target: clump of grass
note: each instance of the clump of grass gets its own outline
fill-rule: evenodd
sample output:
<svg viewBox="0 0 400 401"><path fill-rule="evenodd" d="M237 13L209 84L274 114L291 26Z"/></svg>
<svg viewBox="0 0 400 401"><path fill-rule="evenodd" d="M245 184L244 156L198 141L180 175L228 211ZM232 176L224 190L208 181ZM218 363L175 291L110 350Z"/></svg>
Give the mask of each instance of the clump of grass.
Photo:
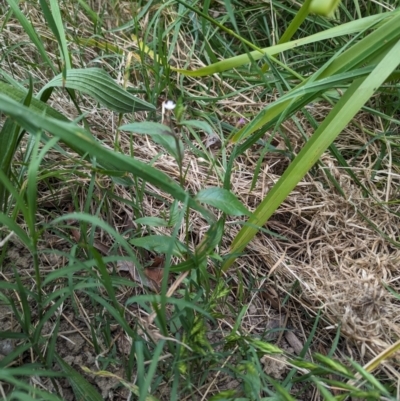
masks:
<svg viewBox="0 0 400 401"><path fill-rule="evenodd" d="M391 5L342 2L331 18L309 14L313 3L307 0L300 10L291 3L217 2L139 2L128 4L113 1L101 6L83 1L68 4L6 1L1 22L2 58L0 88L1 131L0 142L1 305L0 330L0 391L4 399L131 399L290 400L399 399L396 384L400 327L398 301L398 112L399 12ZM166 100L173 100L177 105L165 111Z"/></svg>

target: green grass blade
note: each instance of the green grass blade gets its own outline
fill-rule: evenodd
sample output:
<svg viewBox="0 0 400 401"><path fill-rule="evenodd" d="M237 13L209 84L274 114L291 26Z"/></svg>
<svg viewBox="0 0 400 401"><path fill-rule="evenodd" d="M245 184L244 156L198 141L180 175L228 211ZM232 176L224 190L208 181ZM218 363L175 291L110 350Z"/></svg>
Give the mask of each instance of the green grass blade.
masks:
<svg viewBox="0 0 400 401"><path fill-rule="evenodd" d="M9 230L14 232L18 237L31 252L33 252L33 244L31 239L19 225L11 218L2 213L0 213L0 224L5 226L9 228Z"/></svg>
<svg viewBox="0 0 400 401"><path fill-rule="evenodd" d="M80 374L73 368L69 365L56 353L55 355L55 359L64 373L66 374L67 378L70 383L74 393L77 400L94 401L103 401L102 397L98 391Z"/></svg>
<svg viewBox="0 0 400 401"><path fill-rule="evenodd" d="M17 139L19 135L19 126L15 122L10 119L7 119L4 124L0 132L0 172L6 174L6 179L9 174L12 160L16 151ZM6 187L3 180L0 180L0 210L5 212L7 207L7 201L9 189L8 191Z"/></svg>
<svg viewBox="0 0 400 401"><path fill-rule="evenodd" d="M62 74L58 75L50 81L47 85L43 87L38 97L42 96L46 97L47 90L51 90L54 87L60 87L77 90L81 92L89 95L108 108L119 113L128 113L138 111L150 111L155 110L155 106L130 94L121 87L104 71L98 68L88 68L84 69L77 69L67 70L65 81Z"/></svg>
<svg viewBox="0 0 400 401"><path fill-rule="evenodd" d="M149 389L151 385L151 383L155 374L165 342L165 340L162 340L157 343L156 349L153 352L152 356L152 360L146 376L144 381L144 385L140 389L140 396L139 401L143 400L144 401L150 400L154 397L149 397L147 393L147 389Z"/></svg>
<svg viewBox="0 0 400 401"><path fill-rule="evenodd" d="M64 73L71 68L71 64L70 59L66 37L64 29L64 26L58 2L57 0L50 0L50 4L53 18L56 28L55 34L57 31L57 37L59 44L62 56L63 56L63 61L65 68L63 72Z"/></svg>
<svg viewBox="0 0 400 401"><path fill-rule="evenodd" d="M184 75L196 77L211 75L217 73L223 72L227 70L232 69L251 62L252 60L257 61L266 56L272 56L279 53L313 43L325 40L330 40L336 37L353 34L364 30L386 18L392 17L394 13L385 13L350 22L304 38L261 49L262 53L259 51L253 51L248 54L244 54L220 61L211 65L195 70L190 70L176 69L176 71Z"/></svg>
<svg viewBox="0 0 400 401"><path fill-rule="evenodd" d="M71 65L65 33L63 24L61 14L57 0L50 0L51 11L49 7L46 0L40 0L41 5L43 13L48 25L54 34L57 40L62 58L63 70L62 74L65 81L66 75L66 71L71 69Z"/></svg>
<svg viewBox="0 0 400 401"><path fill-rule="evenodd" d="M47 115L54 118L64 121L68 121L68 119L62 114L45 103L33 97L29 106L33 110L38 113ZM24 89L17 88L16 86L11 85L4 82L0 81L0 94L6 95L16 101L21 102L27 95L28 91Z"/></svg>
<svg viewBox="0 0 400 401"><path fill-rule="evenodd" d="M399 38L399 31L397 27L400 23L400 13L396 13L394 17L387 21L366 37L338 56L333 58L326 66L308 79L300 84L295 88L276 102L273 103L266 108L248 125L240 130L233 136L232 141L236 142L243 139L287 110L291 107L291 112L300 109L304 103L305 98L300 93L304 90L303 95L311 93L313 87L315 90L315 98L319 92L329 88L328 82L331 82L333 87L338 84L338 79L348 77L350 78L352 73L357 74L357 72L351 70L361 64L363 64L375 54L380 54L387 43ZM364 66L358 73L366 72L369 68ZM314 100L310 94L310 101ZM318 81L322 81L320 87ZM335 78L336 73L339 77ZM373 27L374 23L370 26Z"/></svg>
<svg viewBox="0 0 400 401"><path fill-rule="evenodd" d="M351 360L349 361L352 365L363 378L371 385L381 392L382 395L386 396L390 396L390 394L388 390L384 387L384 385L379 382L375 376L368 372L361 366L356 362Z"/></svg>
<svg viewBox="0 0 400 401"><path fill-rule="evenodd" d="M39 372L36 366L25 366L23 367L14 368L6 367L0 369L0 380L10 384L19 390L12 392L12 398L8 398L5 400L15 400L28 401L32 400L55 401L62 401L62 399L53 394L40 389L35 386L30 385L20 378L23 376L31 377L39 373ZM55 376L55 372L41 370L39 375L51 377ZM25 390L27 392L22 392L21 390ZM33 394L30 398L29 394Z"/></svg>
<svg viewBox="0 0 400 401"><path fill-rule="evenodd" d="M306 0L302 5L289 26L281 37L279 41L279 44L288 42L293 36L300 26L302 24L309 14L310 3L311 4L313 0Z"/></svg>
<svg viewBox="0 0 400 401"><path fill-rule="evenodd" d="M56 68L50 58L48 57L47 52L44 47L43 43L32 25L21 11L18 6L18 2L14 0L7 0L7 1L11 8L14 14L29 37L33 43L36 47L39 53L43 59L53 71L54 73L58 72Z"/></svg>
<svg viewBox="0 0 400 401"><path fill-rule="evenodd" d="M87 154L96 158L99 163L105 168L111 171L119 172L118 176L125 173L130 173L156 186L184 203L188 202L188 206L200 212L208 219L215 220L211 213L196 201L174 181L170 177L153 167L132 158L116 152L111 151L103 146L92 137L90 133L81 128L77 127L76 125L55 120L51 118L47 118L34 112L9 98L0 94L0 109L6 114L10 116L29 132L35 133L39 130L43 129L58 137L65 143L73 149L79 150L81 154Z"/></svg>
<svg viewBox="0 0 400 401"><path fill-rule="evenodd" d="M82 0L78 0L78 2L81 6L86 12L92 21L94 25L100 24L102 23L102 19L100 17L86 2Z"/></svg>
<svg viewBox="0 0 400 401"><path fill-rule="evenodd" d="M396 43L390 51L375 68L368 77L355 80L327 117L291 164L258 207L249 220L249 225L244 226L237 235L232 244L231 253L236 254L241 252L258 231L254 226L263 226L274 212L324 152L379 87L400 63L400 42ZM232 256L225 261L223 268L225 272L236 258Z"/></svg>

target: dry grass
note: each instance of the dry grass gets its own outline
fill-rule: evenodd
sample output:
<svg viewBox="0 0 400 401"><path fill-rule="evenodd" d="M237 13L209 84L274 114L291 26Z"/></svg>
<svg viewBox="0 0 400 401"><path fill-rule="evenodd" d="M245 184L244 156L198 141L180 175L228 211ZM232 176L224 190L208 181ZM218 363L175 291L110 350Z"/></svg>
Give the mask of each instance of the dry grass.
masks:
<svg viewBox="0 0 400 401"><path fill-rule="evenodd" d="M400 253L397 242L400 228L398 197L400 169L392 160L398 158L396 147L387 142L387 152L378 171L372 176L373 162L378 159L381 149L373 142L348 162L353 172L374 197L367 196L338 165L336 159L328 152L321 158L322 163L305 177L270 220L266 227L286 239L260 232L249 246L247 252L226 275L233 289L230 295L233 304L238 296L238 287L243 283L247 286L243 300L251 305L241 323L243 332L258 336L271 323L284 317L284 323L295 329L296 336L303 344L310 332L314 316L322 310L323 321L314 340L313 350L327 354L339 324L343 341L337 352L338 357L349 356L363 364L383 351L400 337L400 299L388 291L385 285L400 293ZM288 165L289 159L281 153L268 153L264 158L255 187L250 190L256 164L260 156L258 144L235 161L231 176L232 190L250 210L254 210ZM184 156L185 186L194 193L207 186L220 186L224 171L224 153L232 151L228 146L223 152L219 149L209 150L210 158L214 158L214 164L201 159L188 150ZM120 133L119 145L122 153L129 154L133 146L136 159L149 162L156 158L154 165L179 182L179 168L175 161L148 138ZM270 99L260 98L258 89L243 92L231 98L214 102L213 113L217 120L232 122L254 115ZM372 138L364 132L380 133L382 128L380 120L360 113L355 125L349 126L336 141L336 146L344 154L353 155ZM119 125L118 116L104 109L99 109L90 99L84 99L83 108L93 132L109 147L113 147ZM182 85L180 75L174 75L175 84L183 90L186 98L204 96L216 97L233 91L238 83L221 80L217 75L203 79L185 78ZM104 59L99 59L96 50L87 46L84 53L75 45L70 45L74 65L101 65L122 83L128 57L122 57L119 72ZM109 213L103 217L120 232L126 230L126 221L134 220L135 212L129 204L109 200ZM90 176L85 177L81 167L79 176L74 176L71 161L53 153L48 158L56 157L58 166L64 165L73 191L78 187L83 200ZM25 80L30 73L40 87L48 78L47 71L33 70L17 62L3 67L18 80ZM171 64L186 67L192 39L184 31L178 39ZM162 217L170 208L146 192L142 204L144 216ZM191 247L197 246L208 227L207 222L194 213L190 218ZM96 190L99 199L106 188L123 199L132 200L130 189L112 184L107 180L101 180ZM70 118L76 117L72 103L59 92L53 95L51 104ZM296 154L304 140L296 125L286 122L283 129ZM38 30L45 37L51 37L38 11L25 1L23 5ZM224 235L221 254L227 253L231 242L240 228L237 219L231 219ZM1 40L10 46L26 40L26 36L17 27L3 32ZM225 386L226 377L216 375L208 385L215 388L200 389L198 394L210 394ZM399 356L384 365L385 373L395 380L399 380ZM16 49L12 57L35 61L34 52L28 44ZM116 33L107 35L107 39L121 48L132 50L130 41ZM65 211L70 199L64 185L56 192L59 204L58 212ZM226 317L219 320L219 331L224 334L236 319L225 309ZM77 25L81 37L89 37L87 18L79 12ZM317 120L326 114L327 106L315 104L311 112ZM187 116L201 112L201 102L188 104ZM273 142L280 150L288 150L282 137L276 133ZM337 180L344 192L343 197L327 177L327 171ZM53 242L43 243L46 248L60 248L60 241L49 235ZM190 59L191 68L201 67L203 63L192 53ZM39 203L45 205L49 195L48 188L43 187ZM312 132L307 122L299 115L299 122L307 134ZM171 12L164 14L166 27L177 17ZM99 240L108 245L110 239L103 233L98 233ZM134 71L129 77L140 82L140 73ZM158 189L147 186L148 191L164 196ZM146 120L145 113L136 115L136 120ZM146 29L148 18L142 18L142 30ZM158 228L157 233L171 233L168 229ZM189 137L195 147L200 147L195 139ZM55 260L49 260L42 265L52 265ZM115 27L116 21L110 19L109 25ZM186 233L182 230L180 237L184 241ZM128 82L128 86L136 86L138 82ZM207 137L199 133L205 143ZM44 219L48 218L43 206ZM240 82L242 89L247 83ZM137 60L132 58L133 67ZM49 49L55 45L49 42Z"/></svg>

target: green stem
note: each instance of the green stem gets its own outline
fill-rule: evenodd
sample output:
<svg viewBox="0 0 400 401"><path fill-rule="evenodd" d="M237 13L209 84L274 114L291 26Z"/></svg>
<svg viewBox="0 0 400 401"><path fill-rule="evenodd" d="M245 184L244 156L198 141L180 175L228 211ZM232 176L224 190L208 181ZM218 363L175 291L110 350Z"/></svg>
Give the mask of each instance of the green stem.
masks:
<svg viewBox="0 0 400 401"><path fill-rule="evenodd" d="M309 10L312 0L306 0L288 27L280 39L278 43L279 44L285 43L289 41L300 26L308 16L309 14Z"/></svg>

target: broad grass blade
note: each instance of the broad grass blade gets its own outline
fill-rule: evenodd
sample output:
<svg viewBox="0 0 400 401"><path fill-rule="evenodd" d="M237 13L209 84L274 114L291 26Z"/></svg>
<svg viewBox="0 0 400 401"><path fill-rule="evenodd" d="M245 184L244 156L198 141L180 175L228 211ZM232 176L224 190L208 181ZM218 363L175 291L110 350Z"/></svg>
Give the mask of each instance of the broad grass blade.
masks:
<svg viewBox="0 0 400 401"><path fill-rule="evenodd" d="M69 365L56 353L55 358L57 362L62 370L66 375L70 383L74 393L77 400L96 401L103 401L103 399L99 392L79 373Z"/></svg>
<svg viewBox="0 0 400 401"><path fill-rule="evenodd" d="M111 171L119 172L117 175L130 173L156 186L170 195L175 199L177 199L203 214L207 219L216 220L209 211L203 207L196 201L174 181L170 177L153 167L132 158L108 149L103 146L87 131L73 124L63 122L37 114L28 108L3 95L0 95L0 110L11 117L26 130L33 133L43 129L58 137L65 143L73 149L77 149L82 154L87 154L93 157L105 168Z"/></svg>
<svg viewBox="0 0 400 401"><path fill-rule="evenodd" d="M265 48L260 51L253 51L248 54L244 54L220 61L211 65L195 70L173 69L176 71L184 75L196 77L205 76L223 72L227 70L235 68L253 61L257 61L267 56L272 56L288 50L309 44L325 40L331 39L335 37L353 34L362 31L384 19L393 17L393 13L385 13L367 17L361 20L356 20L301 39L296 40Z"/></svg>
<svg viewBox="0 0 400 401"><path fill-rule="evenodd" d="M247 225L242 228L233 241L231 249L232 254L240 253L259 230L254 226L262 227L270 217L309 170L318 160L323 153L374 93L385 81L400 63L400 40L392 48L366 78L360 78L356 79L307 143L258 207L249 220ZM225 272L232 264L236 257L231 255L222 266Z"/></svg>
<svg viewBox="0 0 400 401"><path fill-rule="evenodd" d="M51 91L53 87L64 87L70 89L74 89L89 95L111 110L121 113L129 113L137 111L150 111L155 110L155 106L130 94L117 84L104 70L97 68L87 68L85 69L76 69L68 70L64 81L62 73L58 75L54 78L46 85L42 89L38 96L46 98L47 91Z"/></svg>

